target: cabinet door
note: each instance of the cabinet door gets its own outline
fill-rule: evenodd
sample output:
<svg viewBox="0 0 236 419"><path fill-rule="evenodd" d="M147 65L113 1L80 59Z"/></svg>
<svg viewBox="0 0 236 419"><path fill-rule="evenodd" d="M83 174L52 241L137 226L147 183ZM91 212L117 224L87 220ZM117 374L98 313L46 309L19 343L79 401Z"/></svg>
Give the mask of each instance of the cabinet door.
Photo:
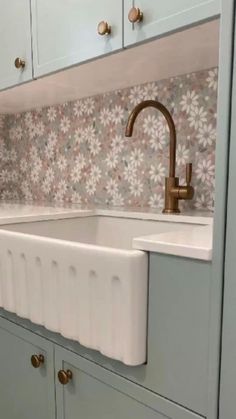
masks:
<svg viewBox="0 0 236 419"><path fill-rule="evenodd" d="M32 66L31 35L30 0L0 0L0 50L1 54L0 77L0 90L32 79ZM25 62L25 67L17 69L14 63L16 58L19 58Z"/></svg>
<svg viewBox="0 0 236 419"><path fill-rule="evenodd" d="M133 418L138 419L164 419L166 417L125 394L115 388L116 384L116 380L121 380L113 374L95 364L57 346L55 355L56 357L56 372L61 370L66 371L72 371L72 378L66 385L62 385L57 378L56 386L57 414L57 419L76 419L80 418L87 419L129 419ZM121 388L124 392L125 385Z"/></svg>
<svg viewBox="0 0 236 419"><path fill-rule="evenodd" d="M146 40L194 23L218 15L220 12L220 0L163 0L158 1L148 0L124 0L124 44L125 46ZM128 17L130 10L134 7L139 8L143 15L142 21L135 23L130 22Z"/></svg>
<svg viewBox="0 0 236 419"><path fill-rule="evenodd" d="M0 321L0 413L1 418L6 419L51 419L55 418L54 376L53 355L53 345L47 341L1 318ZM43 355L45 361L40 364L38 368L34 368L31 363L31 355Z"/></svg>
<svg viewBox="0 0 236 419"><path fill-rule="evenodd" d="M38 76L58 70L78 63L122 48L122 0L49 0L32 0L33 49L34 51L34 76ZM98 35L98 24L103 21L111 27L111 33L107 35Z"/></svg>

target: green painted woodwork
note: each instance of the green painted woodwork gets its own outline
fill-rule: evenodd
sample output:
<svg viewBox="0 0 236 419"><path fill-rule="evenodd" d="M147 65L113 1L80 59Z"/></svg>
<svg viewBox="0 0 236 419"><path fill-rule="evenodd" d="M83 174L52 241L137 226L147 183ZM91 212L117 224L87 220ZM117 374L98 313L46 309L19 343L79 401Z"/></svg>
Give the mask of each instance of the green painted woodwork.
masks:
<svg viewBox="0 0 236 419"><path fill-rule="evenodd" d="M0 368L1 372L0 389L0 405L1 413L4 412L4 419L17 419L21 418L28 419L54 419L56 414L56 419L75 419L79 417L83 419L167 419L200 419L201 417L186 409L169 401L118 375L82 357L75 353L49 341L53 334L27 321L22 320L11 314L1 310L0 323ZM73 376L71 382L65 386L61 385L57 378L57 374L60 369L71 369ZM45 357L45 366L36 370L31 366L30 359L32 353L42 353ZM40 329L47 333L47 338L39 336ZM22 326L16 324L12 321L18 321ZM3 315L12 320L6 320ZM34 332L29 331L29 326Z"/></svg>
<svg viewBox="0 0 236 419"><path fill-rule="evenodd" d="M0 77L0 89L4 89L8 87L13 86L28 81L32 79L32 66L31 33L30 0L13 0L9 1L5 0L0 0L0 48L1 54ZM18 56L26 61L26 65L23 71L15 68L14 61Z"/></svg>
<svg viewBox="0 0 236 419"><path fill-rule="evenodd" d="M163 419L167 416L162 415L126 394L110 385L109 380L109 374L104 374L101 368L93 365L89 362L80 357L76 357L63 349L57 347L56 352L56 369L71 369L73 376L71 381L68 385L62 386L58 381L56 385L58 419L75 419L79 418L88 419L129 419L133 418L138 419Z"/></svg>
<svg viewBox="0 0 236 419"><path fill-rule="evenodd" d="M132 45L202 21L220 15L220 0L202 0L199 5L199 0L180 0L176 1L168 0L157 2L150 0L133 1L129 0L99 0L95 2L91 0L50 0L11 0L11 2L0 0L1 13L0 18L0 50L2 51L0 73L0 89L4 89L59 70L120 50L125 46ZM132 25L128 19L128 13L133 4L144 11L144 23ZM97 32L98 22L106 20L111 27L111 35L100 36ZM14 65L14 60L18 57L23 58L26 62L25 70L17 70Z"/></svg>
<svg viewBox="0 0 236 419"><path fill-rule="evenodd" d="M228 192L226 240L225 265L224 290L223 319L222 348L221 376L220 399L220 419L231 419L235 417L235 399L236 377L236 280L235 276L236 268L235 258L236 240L236 224L235 220L236 206L236 189L235 185L236 179L236 144L235 140L236 130L236 49L234 44L233 79L232 92L230 142L229 165ZM236 31L233 37L236 43ZM235 19L235 9L232 14Z"/></svg>
<svg viewBox="0 0 236 419"><path fill-rule="evenodd" d="M126 46L147 40L154 37L163 35L167 33L213 17L219 15L221 10L221 0L174 0L157 1L149 0L124 0L124 45ZM143 22L133 24L129 22L128 17L129 10L134 6L137 7L143 12Z"/></svg>
<svg viewBox="0 0 236 419"><path fill-rule="evenodd" d="M54 374L54 362L53 345L49 342L1 318L0 325L0 418L5 419L55 419ZM45 363L40 368L36 369L31 365L31 356L34 354L43 354L45 358Z"/></svg>
<svg viewBox="0 0 236 419"><path fill-rule="evenodd" d="M209 300L211 264L200 261L162 255L151 254L150 259L149 319L148 358L147 385L158 393L187 407L203 415L207 414L207 379L209 319Z"/></svg>
<svg viewBox="0 0 236 419"><path fill-rule="evenodd" d="M207 418L214 419L218 418L219 393L219 371L221 344L222 304L222 292L224 268L225 232L227 197L228 167L229 141L230 119L231 103L233 48L235 16L234 4L235 0L222 0L222 7L220 41L219 70L218 95L218 110L217 133L216 156L216 180L214 225L213 244L212 276L211 283L210 306L209 341L208 384L208 405ZM229 417L223 416L219 419L230 419L235 416L235 408L232 416ZM233 250L233 241L230 245Z"/></svg>
<svg viewBox="0 0 236 419"><path fill-rule="evenodd" d="M34 71L34 76L38 77L75 64L103 55L111 53L122 48L123 27L122 26L122 0L100 0L96 1L92 0L31 0L32 8L32 27ZM111 35L106 35L102 36L98 34L97 27L100 21L106 21L111 27Z"/></svg>

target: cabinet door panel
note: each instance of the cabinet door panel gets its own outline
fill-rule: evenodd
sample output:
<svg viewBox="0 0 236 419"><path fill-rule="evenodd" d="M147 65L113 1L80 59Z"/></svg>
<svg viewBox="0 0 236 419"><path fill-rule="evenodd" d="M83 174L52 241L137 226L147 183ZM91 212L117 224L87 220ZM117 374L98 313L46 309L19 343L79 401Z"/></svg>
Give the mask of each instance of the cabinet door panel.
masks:
<svg viewBox="0 0 236 419"><path fill-rule="evenodd" d="M124 0L124 44L125 46L146 40L194 23L215 16L220 13L220 0L168 0L161 1L145 0ZM133 6L139 8L143 13L143 22L133 24L129 22L128 17L129 11Z"/></svg>
<svg viewBox="0 0 236 419"><path fill-rule="evenodd" d="M133 418L138 419L163 419L167 417L152 409L147 407L136 400L121 392L106 382L104 372L98 373L98 369L105 371L105 374L112 375L109 372L76 355L57 347L56 350L56 371L62 369L67 370L71 370L73 375L71 380L67 385L63 386L57 381L56 387L58 419L76 419L80 418L87 419L129 419Z"/></svg>
<svg viewBox="0 0 236 419"><path fill-rule="evenodd" d="M54 388L53 345L31 333L5 320L0 319L0 369L1 373L0 386L0 416L5 419L51 419L55 418L55 405ZM38 368L34 368L31 364L31 356L34 354L42 354L45 360L43 365Z"/></svg>
<svg viewBox="0 0 236 419"><path fill-rule="evenodd" d="M32 68L31 35L30 0L0 0L0 48L1 54L0 77L0 90L32 79ZM25 69L17 69L14 64L14 60L18 57L26 61Z"/></svg>
<svg viewBox="0 0 236 419"><path fill-rule="evenodd" d="M168 255L151 253L150 258L149 318L149 329L147 379L149 386L159 394L184 406L207 417L208 355L209 319L210 285L211 275L211 263Z"/></svg>
<svg viewBox="0 0 236 419"><path fill-rule="evenodd" d="M92 0L32 0L32 14L33 36L34 58L34 71L36 77L48 73L52 72L113 51L122 48L122 0L100 0L96 1ZM111 34L102 36L98 34L97 29L98 23L105 20L111 27Z"/></svg>

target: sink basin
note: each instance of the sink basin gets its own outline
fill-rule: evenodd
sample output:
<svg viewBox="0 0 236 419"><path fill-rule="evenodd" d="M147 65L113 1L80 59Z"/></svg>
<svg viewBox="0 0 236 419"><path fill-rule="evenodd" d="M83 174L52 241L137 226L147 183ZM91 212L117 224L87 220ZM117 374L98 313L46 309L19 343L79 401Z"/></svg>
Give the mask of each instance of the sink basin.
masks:
<svg viewBox="0 0 236 419"><path fill-rule="evenodd" d="M76 341L85 346L99 351L106 356L119 360L128 365L138 365L146 362L147 305L148 285L148 254L142 251L132 249L132 239L137 236L179 230L187 230L190 225L170 222L162 222L100 216L87 216L78 218L13 224L0 227L0 306L5 309Z"/></svg>

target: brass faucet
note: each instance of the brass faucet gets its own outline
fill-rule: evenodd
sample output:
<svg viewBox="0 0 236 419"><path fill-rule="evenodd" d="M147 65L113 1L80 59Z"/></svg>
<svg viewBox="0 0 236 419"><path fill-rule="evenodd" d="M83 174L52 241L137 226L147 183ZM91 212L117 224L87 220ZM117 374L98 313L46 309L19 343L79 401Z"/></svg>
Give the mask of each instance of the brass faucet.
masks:
<svg viewBox="0 0 236 419"><path fill-rule="evenodd" d="M166 107L161 103L157 101L153 100L145 100L137 105L132 111L129 116L127 123L125 134L126 137L130 137L132 136L134 124L137 117L142 110L148 107L153 107L159 110L164 116L167 122L169 128L170 134L170 143L169 166L169 177L165 177L165 206L162 213L166 213L170 214L175 213L180 213L179 206L179 199L188 200L193 199L194 193L194 189L191 185L192 169L192 163L188 163L186 166L186 186L179 186L179 178L175 177L176 155L176 131L174 122L172 117L170 113Z"/></svg>

